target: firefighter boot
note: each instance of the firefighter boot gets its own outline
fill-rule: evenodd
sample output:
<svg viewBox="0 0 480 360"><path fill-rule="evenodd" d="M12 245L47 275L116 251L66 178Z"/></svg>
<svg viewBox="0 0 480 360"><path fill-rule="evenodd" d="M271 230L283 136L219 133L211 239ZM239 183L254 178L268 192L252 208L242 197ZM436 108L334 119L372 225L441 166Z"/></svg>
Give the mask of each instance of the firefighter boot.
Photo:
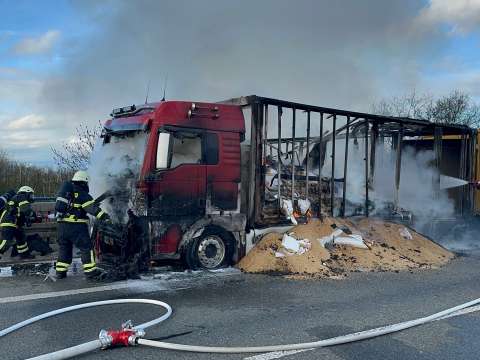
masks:
<svg viewBox="0 0 480 360"><path fill-rule="evenodd" d="M29 252L24 252L26 253L21 253L20 256L21 259L35 259L35 255L34 255Z"/></svg>
<svg viewBox="0 0 480 360"><path fill-rule="evenodd" d="M107 275L108 274L104 271L98 268L95 268L94 270L84 274L88 280L98 281L102 281L106 279Z"/></svg>
<svg viewBox="0 0 480 360"><path fill-rule="evenodd" d="M56 271L56 279L60 280L61 279L65 279L67 276L67 272L65 271L59 272L61 271Z"/></svg>

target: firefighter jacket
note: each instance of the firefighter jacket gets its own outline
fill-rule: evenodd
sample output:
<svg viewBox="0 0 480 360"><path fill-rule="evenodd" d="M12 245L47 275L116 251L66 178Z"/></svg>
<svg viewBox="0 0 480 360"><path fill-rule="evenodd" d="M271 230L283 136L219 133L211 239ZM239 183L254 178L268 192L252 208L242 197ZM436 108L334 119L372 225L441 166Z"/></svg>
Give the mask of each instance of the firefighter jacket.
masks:
<svg viewBox="0 0 480 360"><path fill-rule="evenodd" d="M75 223L88 223L89 221L87 213L101 220L105 220L109 218L108 214L101 209L88 192L88 183L67 181L62 186L58 194L56 201L55 209L57 213L58 222Z"/></svg>
<svg viewBox="0 0 480 360"><path fill-rule="evenodd" d="M7 203L5 207L0 216L0 227L9 227L16 228L24 226L27 223L31 223L35 217L35 213L32 209L31 204L33 201L31 194L25 193L20 193L13 196Z"/></svg>
<svg viewBox="0 0 480 360"><path fill-rule="evenodd" d="M0 196L0 216L1 214L1 213L5 208L9 200L10 200L15 196L15 192L12 190L11 190Z"/></svg>

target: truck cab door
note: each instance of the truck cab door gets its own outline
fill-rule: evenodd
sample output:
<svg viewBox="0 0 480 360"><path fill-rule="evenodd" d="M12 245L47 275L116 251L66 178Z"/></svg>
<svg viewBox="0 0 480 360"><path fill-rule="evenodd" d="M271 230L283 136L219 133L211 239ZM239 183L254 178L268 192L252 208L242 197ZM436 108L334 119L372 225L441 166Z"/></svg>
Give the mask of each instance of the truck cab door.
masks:
<svg viewBox="0 0 480 360"><path fill-rule="evenodd" d="M185 130L165 131L159 132L158 137L156 167L150 189L152 213L166 217L189 216L202 216L205 212L206 188L206 167L203 162L202 149L202 131L186 129Z"/></svg>

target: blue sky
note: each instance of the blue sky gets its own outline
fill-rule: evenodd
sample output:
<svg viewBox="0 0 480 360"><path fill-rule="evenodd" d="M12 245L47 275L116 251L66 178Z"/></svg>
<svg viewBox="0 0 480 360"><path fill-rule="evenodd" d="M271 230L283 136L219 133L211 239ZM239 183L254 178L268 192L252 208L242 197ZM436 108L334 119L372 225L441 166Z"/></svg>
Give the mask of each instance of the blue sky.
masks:
<svg viewBox="0 0 480 360"><path fill-rule="evenodd" d="M0 26L0 127L0 147L18 160L41 165L52 165L50 147L75 141L75 127L82 123L92 125L105 118L113 107L143 101L147 82L151 81L151 99L160 99L165 76L169 79L167 97L190 100L218 100L252 93L368 112L372 103L386 97L402 95L414 90L440 96L454 89L464 90L480 103L480 0L347 0L340 2L325 0L287 0L243 1L242 6L224 0L140 0L136 1L92 0L52 1L0 0L2 19ZM252 14L250 6L256 6L257 12Z"/></svg>

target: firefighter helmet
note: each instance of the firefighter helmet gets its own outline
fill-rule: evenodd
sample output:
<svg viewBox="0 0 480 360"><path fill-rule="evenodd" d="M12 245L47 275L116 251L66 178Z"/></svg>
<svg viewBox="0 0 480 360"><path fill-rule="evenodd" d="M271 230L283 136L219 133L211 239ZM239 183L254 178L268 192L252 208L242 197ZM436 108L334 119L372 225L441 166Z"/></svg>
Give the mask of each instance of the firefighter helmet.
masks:
<svg viewBox="0 0 480 360"><path fill-rule="evenodd" d="M86 171L80 170L75 173L72 179L72 181L81 182L88 182L89 180L89 179L88 175Z"/></svg>
<svg viewBox="0 0 480 360"><path fill-rule="evenodd" d="M34 190L29 186L23 186L19 188L18 193L34 193Z"/></svg>

